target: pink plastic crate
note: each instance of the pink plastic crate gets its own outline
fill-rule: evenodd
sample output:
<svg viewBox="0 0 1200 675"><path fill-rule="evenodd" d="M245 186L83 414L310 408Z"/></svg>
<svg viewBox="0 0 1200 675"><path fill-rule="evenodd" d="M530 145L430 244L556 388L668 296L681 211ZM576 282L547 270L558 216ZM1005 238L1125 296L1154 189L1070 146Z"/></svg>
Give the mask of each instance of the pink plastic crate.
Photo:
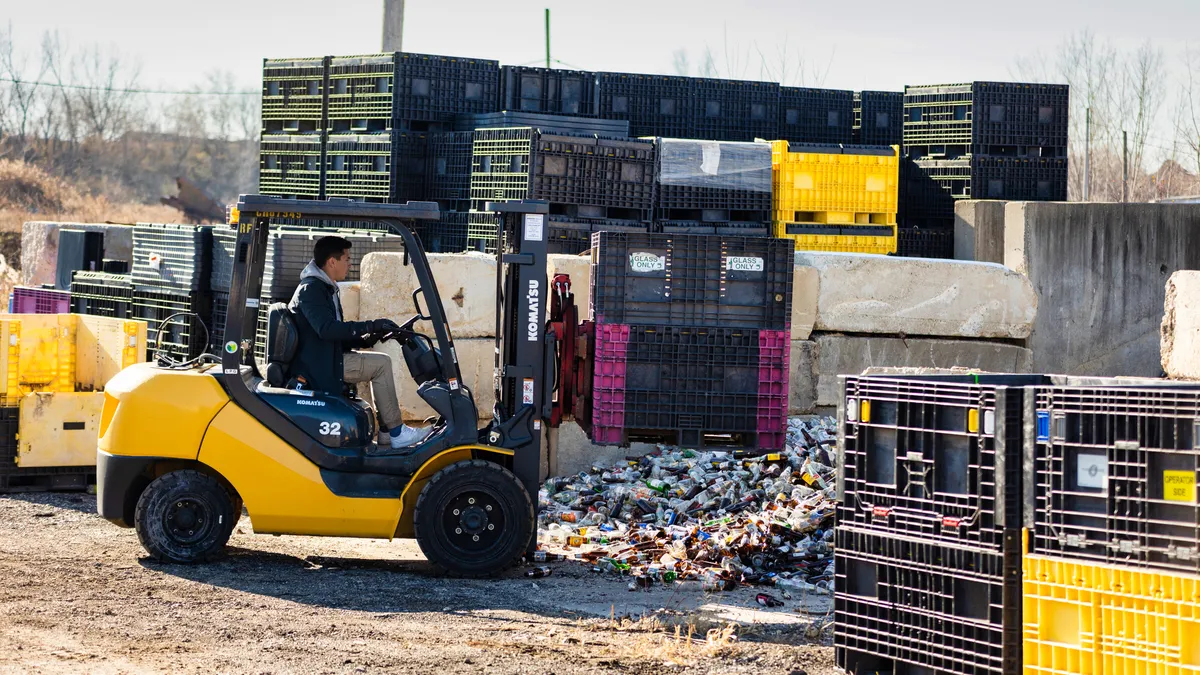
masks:
<svg viewBox="0 0 1200 675"><path fill-rule="evenodd" d="M15 286L12 293L11 312L22 314L58 314L71 313L71 294L67 291L19 286Z"/></svg>

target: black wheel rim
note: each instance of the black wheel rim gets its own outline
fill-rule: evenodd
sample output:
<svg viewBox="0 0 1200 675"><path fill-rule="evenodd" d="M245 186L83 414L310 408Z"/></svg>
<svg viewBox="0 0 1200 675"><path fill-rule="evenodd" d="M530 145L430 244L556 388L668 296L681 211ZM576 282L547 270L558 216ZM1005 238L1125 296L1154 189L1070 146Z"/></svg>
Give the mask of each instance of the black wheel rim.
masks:
<svg viewBox="0 0 1200 675"><path fill-rule="evenodd" d="M441 520L445 539L450 546L462 552L473 555L491 549L499 543L506 530L507 515L500 497L487 488L470 488L460 490L448 496L443 507Z"/></svg>
<svg viewBox="0 0 1200 675"><path fill-rule="evenodd" d="M210 505L204 500L189 496L175 498L169 503L163 514L163 529L176 543L190 545L204 540L215 525L216 518Z"/></svg>

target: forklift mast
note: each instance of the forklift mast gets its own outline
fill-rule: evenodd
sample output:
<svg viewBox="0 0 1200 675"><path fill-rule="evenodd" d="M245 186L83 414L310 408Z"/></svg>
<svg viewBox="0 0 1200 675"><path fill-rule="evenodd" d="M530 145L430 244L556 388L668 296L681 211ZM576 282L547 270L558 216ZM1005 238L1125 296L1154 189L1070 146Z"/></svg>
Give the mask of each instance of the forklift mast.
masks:
<svg viewBox="0 0 1200 675"><path fill-rule="evenodd" d="M555 339L546 322L549 293L547 277L547 225L548 203L539 201L487 202L485 209L498 215L497 264L497 316L494 382L496 398L494 426L488 442L515 450L513 470L533 498L538 494L543 430L550 418L549 410L555 387Z"/></svg>

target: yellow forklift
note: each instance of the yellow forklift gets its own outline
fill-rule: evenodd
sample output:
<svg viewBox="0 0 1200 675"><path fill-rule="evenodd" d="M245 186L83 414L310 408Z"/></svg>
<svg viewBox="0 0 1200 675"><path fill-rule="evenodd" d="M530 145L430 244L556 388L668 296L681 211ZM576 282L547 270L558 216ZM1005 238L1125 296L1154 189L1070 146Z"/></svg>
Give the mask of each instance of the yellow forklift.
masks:
<svg viewBox="0 0 1200 675"><path fill-rule="evenodd" d="M375 204L345 200L307 201L254 195L241 197L229 220L238 231L227 321L220 356L179 365L141 364L123 370L107 384L98 442L98 509L101 516L123 527L134 527L144 548L157 560L184 563L208 561L221 554L244 504L256 533L378 538L415 537L428 559L447 573L468 576L490 575L514 564L536 548L535 506L544 422L563 419L555 373L564 341L547 323L546 202L511 202L487 204L500 217L494 418L481 430L472 391L462 381L450 327L423 248L409 226L413 221L439 218L433 203ZM320 218L382 222L405 239L404 263L413 265L420 288L413 293L414 314L398 331L382 338L400 340L405 362L424 399L439 415L430 435L416 447L399 454L377 446L377 414L351 390L334 393L288 388L288 367L296 348L295 330L285 304L270 307L266 367L255 364L254 343L269 227L282 218ZM566 307L571 331L575 330L569 284L556 283L555 311ZM415 331L418 321L432 327L432 336ZM574 359L574 335L568 338L568 359Z"/></svg>

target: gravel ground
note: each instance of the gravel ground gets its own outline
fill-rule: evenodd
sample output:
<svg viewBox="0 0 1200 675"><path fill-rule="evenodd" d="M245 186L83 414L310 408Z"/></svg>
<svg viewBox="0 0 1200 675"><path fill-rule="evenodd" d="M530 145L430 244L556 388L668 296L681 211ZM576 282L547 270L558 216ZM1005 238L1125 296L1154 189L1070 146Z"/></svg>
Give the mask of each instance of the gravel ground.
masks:
<svg viewBox="0 0 1200 675"><path fill-rule="evenodd" d="M0 495L0 672L9 673L278 673L629 673L654 675L681 673L834 674L828 596L786 599L784 608L765 611L753 601L760 589L747 588L723 594L704 594L695 581L630 592L626 580L596 574L578 562L553 563L553 575L532 581L519 568L498 579L465 581L435 577L414 543L321 538L253 536L248 518L240 522L225 559L206 566L161 565L147 560L134 531L117 528L95 516L95 497L82 494Z"/></svg>

